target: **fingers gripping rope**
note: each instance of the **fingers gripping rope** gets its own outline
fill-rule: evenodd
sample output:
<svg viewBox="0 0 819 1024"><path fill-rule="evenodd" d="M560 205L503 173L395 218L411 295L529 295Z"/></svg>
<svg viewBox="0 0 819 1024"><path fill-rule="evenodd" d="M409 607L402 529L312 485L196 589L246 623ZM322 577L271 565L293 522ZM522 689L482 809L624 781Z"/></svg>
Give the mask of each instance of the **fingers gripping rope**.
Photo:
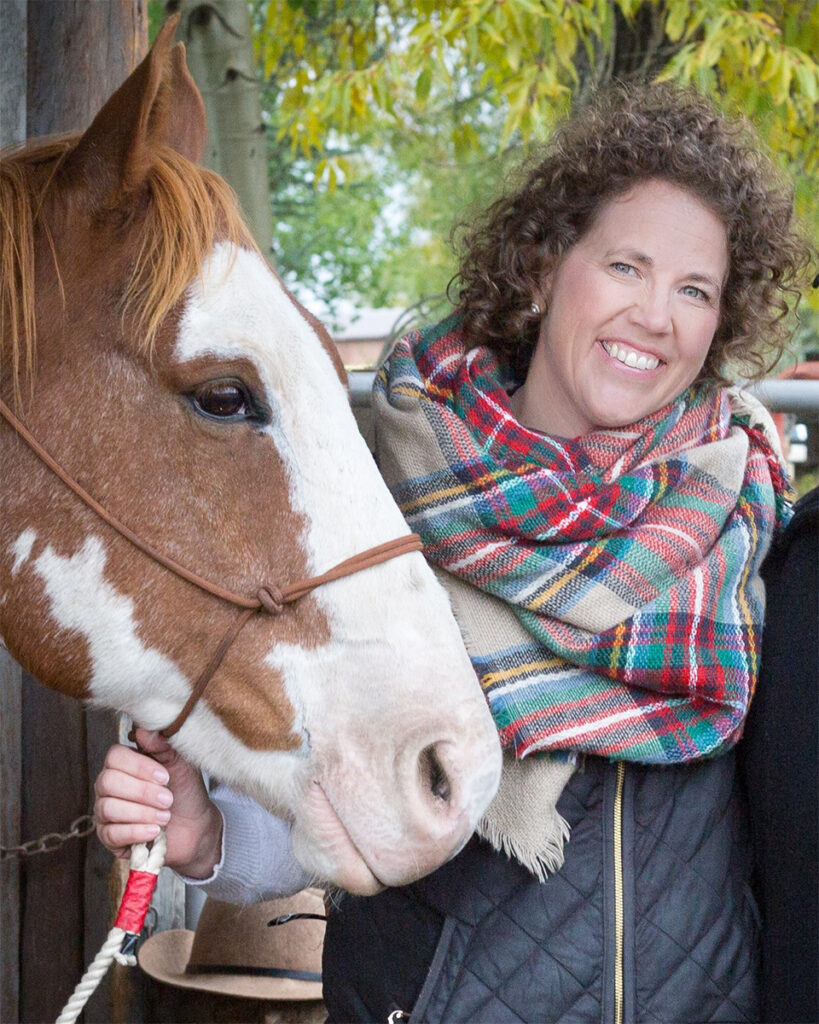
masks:
<svg viewBox="0 0 819 1024"><path fill-rule="evenodd" d="M134 952L136 941L142 929L159 873L164 862L167 845L165 830L161 831L149 850L145 844L136 844L132 847L129 876L115 923L99 952L81 980L57 1020L55 1024L73 1024L96 989L113 961L132 966L136 964Z"/></svg>

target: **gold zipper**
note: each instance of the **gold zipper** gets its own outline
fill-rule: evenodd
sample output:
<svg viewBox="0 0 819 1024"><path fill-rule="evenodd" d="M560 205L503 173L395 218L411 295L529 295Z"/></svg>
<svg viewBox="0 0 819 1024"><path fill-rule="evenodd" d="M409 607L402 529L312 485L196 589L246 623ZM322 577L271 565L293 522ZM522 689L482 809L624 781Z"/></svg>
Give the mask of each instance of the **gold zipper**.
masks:
<svg viewBox="0 0 819 1024"><path fill-rule="evenodd" d="M613 816L614 890L615 955L614 968L614 1024L622 1024L624 1012L624 905L623 872L622 815L623 792L626 767L625 762L619 761L617 765L616 785Z"/></svg>

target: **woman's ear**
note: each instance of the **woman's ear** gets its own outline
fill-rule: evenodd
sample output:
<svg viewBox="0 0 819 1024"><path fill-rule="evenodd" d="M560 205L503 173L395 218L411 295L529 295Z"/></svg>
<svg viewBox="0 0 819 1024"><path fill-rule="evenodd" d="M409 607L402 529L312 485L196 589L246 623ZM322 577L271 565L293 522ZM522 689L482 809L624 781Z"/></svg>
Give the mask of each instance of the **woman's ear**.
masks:
<svg viewBox="0 0 819 1024"><path fill-rule="evenodd" d="M536 247L529 247L529 258L534 270L536 284L531 293L532 301L539 305L543 315L547 313L550 305L554 274L560 259L559 255L552 253L544 244Z"/></svg>
<svg viewBox="0 0 819 1024"><path fill-rule="evenodd" d="M550 303L552 289L553 271L550 270L541 276L537 288L533 291L532 296L533 302L538 304L543 315L547 313Z"/></svg>

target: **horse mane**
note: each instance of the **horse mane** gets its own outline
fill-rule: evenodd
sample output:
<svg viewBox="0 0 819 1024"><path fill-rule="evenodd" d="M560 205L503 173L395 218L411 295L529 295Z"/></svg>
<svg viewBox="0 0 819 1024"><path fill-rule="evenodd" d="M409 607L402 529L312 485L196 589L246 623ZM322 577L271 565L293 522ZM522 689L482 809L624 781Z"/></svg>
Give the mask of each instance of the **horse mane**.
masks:
<svg viewBox="0 0 819 1024"><path fill-rule="evenodd" d="M140 347L150 358L160 324L180 299L219 239L259 251L241 218L235 193L220 176L191 162L167 146L159 147L145 184L149 201L133 219L137 254L123 294L121 317L132 323ZM47 199L59 198L59 168L79 140L79 135L32 140L0 151L0 352L9 351L15 398L20 399L20 376L24 370L32 384L36 360L35 229L42 226L50 249L64 306L65 300L56 247L43 211ZM129 221L122 230L131 230Z"/></svg>

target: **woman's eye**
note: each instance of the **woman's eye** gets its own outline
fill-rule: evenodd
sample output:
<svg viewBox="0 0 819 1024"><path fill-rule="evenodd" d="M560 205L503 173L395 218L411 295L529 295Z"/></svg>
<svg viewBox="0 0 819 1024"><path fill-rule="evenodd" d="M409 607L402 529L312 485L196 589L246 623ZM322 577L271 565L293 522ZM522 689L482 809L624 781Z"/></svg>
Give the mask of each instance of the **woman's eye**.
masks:
<svg viewBox="0 0 819 1024"><path fill-rule="evenodd" d="M688 296L705 302L710 301L710 296L700 288L692 285L683 286L682 293Z"/></svg>
<svg viewBox="0 0 819 1024"><path fill-rule="evenodd" d="M616 270L617 272L629 274L634 271L634 267L630 264L618 261L611 264L612 269Z"/></svg>
<svg viewBox="0 0 819 1024"><path fill-rule="evenodd" d="M192 400L195 408L206 416L221 419L250 418L251 414L249 398L246 391L240 384L231 382L216 382L201 387L193 393Z"/></svg>

